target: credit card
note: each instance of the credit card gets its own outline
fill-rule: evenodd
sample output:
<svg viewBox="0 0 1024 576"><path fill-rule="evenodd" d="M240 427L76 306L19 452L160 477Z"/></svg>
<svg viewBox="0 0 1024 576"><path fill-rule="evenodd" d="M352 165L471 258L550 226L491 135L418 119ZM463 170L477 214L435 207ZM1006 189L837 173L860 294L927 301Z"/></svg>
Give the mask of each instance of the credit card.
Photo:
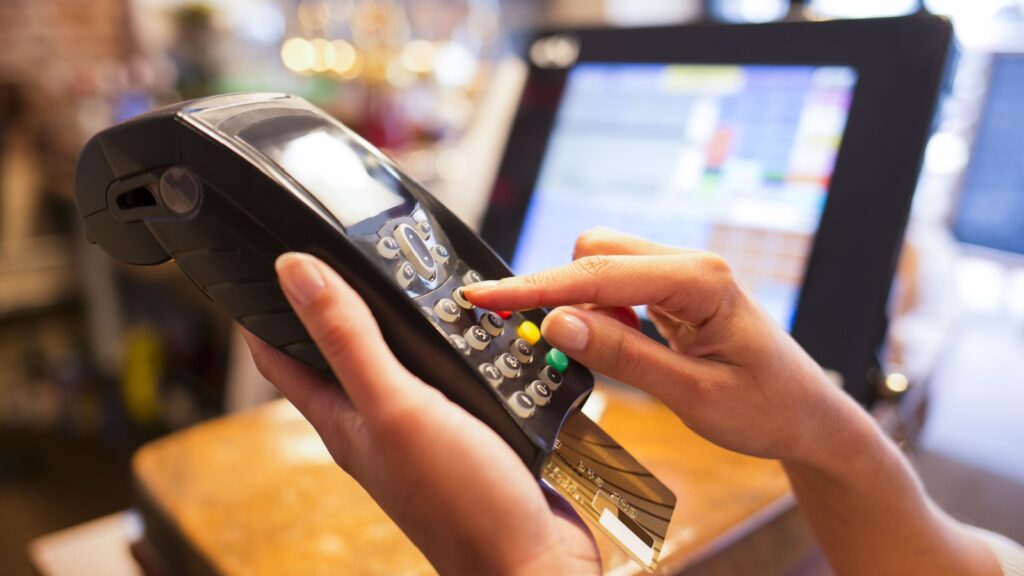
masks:
<svg viewBox="0 0 1024 576"><path fill-rule="evenodd" d="M655 569L676 503L676 496L669 489L587 416L581 412L576 412L568 418L560 433L553 451L542 469L542 479L565 498L583 518L613 540L632 558L649 571Z"/></svg>

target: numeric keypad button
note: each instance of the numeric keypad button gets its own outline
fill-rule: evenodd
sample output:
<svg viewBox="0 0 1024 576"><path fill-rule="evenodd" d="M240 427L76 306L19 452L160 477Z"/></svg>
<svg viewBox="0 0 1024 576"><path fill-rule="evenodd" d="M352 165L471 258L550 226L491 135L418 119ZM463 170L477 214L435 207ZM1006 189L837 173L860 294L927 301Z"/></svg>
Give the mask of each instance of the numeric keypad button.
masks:
<svg viewBox="0 0 1024 576"><path fill-rule="evenodd" d="M491 386L495 388L499 387L502 381L502 374L492 363L484 363L479 366L480 372Z"/></svg>
<svg viewBox="0 0 1024 576"><path fill-rule="evenodd" d="M450 323L459 320L461 309L453 300L445 298L436 302L434 306L434 310L442 321Z"/></svg>
<svg viewBox="0 0 1024 576"><path fill-rule="evenodd" d="M514 341L510 346L510 351L522 364L527 365L533 362L533 347L523 339L519 338Z"/></svg>
<svg viewBox="0 0 1024 576"><path fill-rule="evenodd" d="M416 272L412 265L407 261L400 264L395 273L395 279L402 288L408 288L416 277Z"/></svg>
<svg viewBox="0 0 1024 576"><path fill-rule="evenodd" d="M436 245L431 248L431 253L435 262L440 265L444 265L449 260L450 254L448 250L445 246L441 245Z"/></svg>
<svg viewBox="0 0 1024 576"><path fill-rule="evenodd" d="M545 366L539 373L540 380L548 386L552 390L557 390L562 385L564 378L561 372L551 366Z"/></svg>
<svg viewBox="0 0 1024 576"><path fill-rule="evenodd" d="M516 391L506 401L516 415L521 418L528 418L533 415L536 407L535 401L525 393L521 391Z"/></svg>
<svg viewBox="0 0 1024 576"><path fill-rule="evenodd" d="M567 356L560 350L556 348L551 348L545 356L545 360L549 366L553 367L560 372L564 372L568 369L570 362Z"/></svg>
<svg viewBox="0 0 1024 576"><path fill-rule="evenodd" d="M534 380L526 389L526 393L532 398L537 405L544 406L549 403L552 395L551 389L544 383L538 380Z"/></svg>
<svg viewBox="0 0 1024 576"><path fill-rule="evenodd" d="M482 327L475 325L464 332L464 337L472 349L479 350L484 350L489 344L491 340L490 336Z"/></svg>
<svg viewBox="0 0 1024 576"><path fill-rule="evenodd" d="M453 334L448 336L449 341L454 348L462 354L467 356L471 353L471 349L465 338L457 334Z"/></svg>
<svg viewBox="0 0 1024 576"><path fill-rule="evenodd" d="M505 324L503 319L493 312L487 312L482 315L480 322L481 326L492 336L496 337L501 335L503 333Z"/></svg>
<svg viewBox="0 0 1024 576"><path fill-rule="evenodd" d="M473 304L465 298L462 287L459 287L453 290L451 295L453 300L461 307L468 310L474 308Z"/></svg>
<svg viewBox="0 0 1024 576"><path fill-rule="evenodd" d="M535 345L540 340L541 336L539 328L532 321L524 321L517 327L517 335L526 340L528 344Z"/></svg>
<svg viewBox="0 0 1024 576"><path fill-rule="evenodd" d="M504 377L512 379L518 378L521 372L521 367L520 363L515 357L508 353L503 353L495 359L495 364Z"/></svg>
<svg viewBox="0 0 1024 576"><path fill-rule="evenodd" d="M469 270L464 274L462 279L464 285L474 284L475 283L482 282L484 279L481 274L474 270Z"/></svg>
<svg viewBox="0 0 1024 576"><path fill-rule="evenodd" d="M383 237L376 245L376 252L382 257L389 260L396 258L398 256L400 249L398 242L393 237Z"/></svg>
<svg viewBox="0 0 1024 576"><path fill-rule="evenodd" d="M417 223L416 228L418 233L422 239L426 240L430 238L432 233L432 227L428 220L424 220Z"/></svg>

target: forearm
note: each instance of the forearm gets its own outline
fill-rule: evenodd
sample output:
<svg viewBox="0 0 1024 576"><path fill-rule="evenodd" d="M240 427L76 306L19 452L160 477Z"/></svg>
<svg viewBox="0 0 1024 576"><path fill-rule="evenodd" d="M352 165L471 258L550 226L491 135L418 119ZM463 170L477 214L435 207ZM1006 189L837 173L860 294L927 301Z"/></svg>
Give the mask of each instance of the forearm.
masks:
<svg viewBox="0 0 1024 576"><path fill-rule="evenodd" d="M942 574L1000 575L1001 570L988 547L937 508L928 498L909 464L893 443L886 438L870 417L851 401L833 397L830 417L815 440L815 456L799 462L783 462L799 503L832 567L841 575Z"/></svg>

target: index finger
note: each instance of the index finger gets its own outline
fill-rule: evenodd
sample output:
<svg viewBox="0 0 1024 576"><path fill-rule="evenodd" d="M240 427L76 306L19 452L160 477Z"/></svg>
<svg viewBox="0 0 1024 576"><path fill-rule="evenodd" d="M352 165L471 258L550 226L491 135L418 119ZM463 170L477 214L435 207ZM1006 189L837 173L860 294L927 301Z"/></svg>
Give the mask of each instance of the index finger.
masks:
<svg viewBox="0 0 1024 576"><path fill-rule="evenodd" d="M573 253L573 259L596 255L673 255L699 252L695 250L664 245L615 230L607 227L599 226L585 231L579 235L575 243Z"/></svg>
<svg viewBox="0 0 1024 576"><path fill-rule="evenodd" d="M529 275L506 278L496 282L484 282L470 285L463 288L466 298L484 309L509 310L591 303L606 306L658 305L681 319L698 325L715 315L721 306L731 298L735 284L730 270L721 258L709 253L694 252L668 255L652 255L586 256L566 265Z"/></svg>

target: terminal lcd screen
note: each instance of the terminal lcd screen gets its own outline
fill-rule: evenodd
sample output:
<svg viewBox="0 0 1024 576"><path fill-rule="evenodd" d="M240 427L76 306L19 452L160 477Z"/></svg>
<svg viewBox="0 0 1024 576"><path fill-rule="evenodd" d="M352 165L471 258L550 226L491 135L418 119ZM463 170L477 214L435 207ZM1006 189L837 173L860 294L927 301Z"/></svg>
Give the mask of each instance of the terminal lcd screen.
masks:
<svg viewBox="0 0 1024 576"><path fill-rule="evenodd" d="M241 132L240 137L280 166L327 209L344 227L349 228L395 208L411 205L397 177L388 171L362 146L329 122L315 117L300 116L277 118L257 124Z"/></svg>
<svg viewBox="0 0 1024 576"><path fill-rule="evenodd" d="M777 321L788 328L792 322L807 261L824 207L856 84L857 74L851 67L788 65L695 65L586 62L571 68L512 261L512 269L522 274L564 264L578 234L599 224L666 244L715 252L729 261L740 280Z"/></svg>

